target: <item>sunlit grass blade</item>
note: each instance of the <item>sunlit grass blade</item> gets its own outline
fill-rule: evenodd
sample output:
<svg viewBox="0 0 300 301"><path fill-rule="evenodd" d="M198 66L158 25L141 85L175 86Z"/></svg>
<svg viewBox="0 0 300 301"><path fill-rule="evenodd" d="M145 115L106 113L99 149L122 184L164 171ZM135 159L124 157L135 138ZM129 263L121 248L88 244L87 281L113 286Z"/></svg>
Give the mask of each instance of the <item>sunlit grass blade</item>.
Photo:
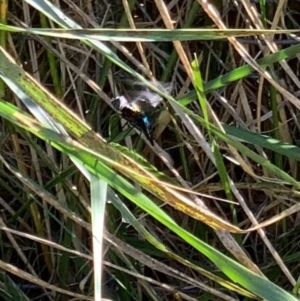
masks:
<svg viewBox="0 0 300 301"><path fill-rule="evenodd" d="M267 300L289 300L293 301L297 299L295 298L268 280L251 272L241 265L237 263L198 239L178 226L175 222L147 197L141 193L136 191L134 187L127 181L115 173L97 159L93 158L89 152L83 148L78 148L79 144L71 144L67 141L62 140L58 134L47 129L45 133L41 126L38 131L30 130L41 138L50 141L52 145L69 156L75 157L82 162L88 170L106 181L121 193L133 201L156 219L173 231L183 239L209 258L219 269L231 279L253 293ZM43 134L48 133L47 137Z"/></svg>
<svg viewBox="0 0 300 301"><path fill-rule="evenodd" d="M284 171L273 164L267 159L259 155L238 141L232 138L221 130L217 129L214 125L210 124L209 127L210 131L218 138L232 146L248 157L269 170L275 175L284 180L290 183L296 187L300 187L300 184L294 178ZM206 123L204 119L189 110L185 108L182 108L185 112L195 120L196 120L204 126L206 127ZM249 132L249 135L253 135L253 133ZM261 140L261 142L265 141L267 140ZM289 145L285 147L290 148Z"/></svg>
<svg viewBox="0 0 300 301"><path fill-rule="evenodd" d="M57 99L45 89L38 84L33 78L26 73L20 67L8 60L9 55L3 49L0 53L0 67L2 66L3 79L15 80L19 90L23 91L41 106L48 114L54 118L56 122L62 125L66 128L71 135L80 139L81 143L109 158L119 171L128 175L128 171L134 179L146 189L154 194L162 197L164 201L178 209L183 210L188 214L209 224L214 227L231 231L240 231L240 230L203 208L196 206L190 199L179 193L163 185L156 178L153 183L152 175L141 166L134 161L119 152L107 143L97 135L71 111L67 108ZM172 97L167 97L173 101ZM87 173L85 177L90 177ZM86 173L83 168L82 172Z"/></svg>
<svg viewBox="0 0 300 301"><path fill-rule="evenodd" d="M235 69L204 84L204 89L205 93L224 87L233 82L246 77L250 75L254 72L254 69L250 66L246 64L246 65L236 68ZM269 55L257 60L257 63L262 67L266 67L278 62L282 60L289 59L296 56L300 51L300 45L297 44L286 48L275 53ZM196 97L196 91L191 91L179 99L184 105L197 98Z"/></svg>
<svg viewBox="0 0 300 301"><path fill-rule="evenodd" d="M299 30L272 30L242 29L237 30L233 29L222 30L218 29L181 29L177 30L161 29L150 29L146 30L142 29L83 29L78 28L76 29L62 29L30 28L22 28L0 24L0 29L10 32L18 32L30 34L41 35L49 37L55 37L59 36L66 39L92 39L102 41L121 41L132 42L139 41L143 42L160 41L172 41L176 40L181 41L206 40L215 40L224 39L228 37L241 37L265 34L286 34L299 33ZM63 26L63 21L59 23Z"/></svg>
<svg viewBox="0 0 300 301"><path fill-rule="evenodd" d="M107 190L108 186L106 182L98 177L92 175L90 183L91 183L91 197L92 219L93 247L94 261L94 274L95 296L95 300L101 301L102 291L102 278L103 256L103 242L104 240L103 235L105 223L104 219L105 215L105 210L107 198Z"/></svg>
<svg viewBox="0 0 300 301"><path fill-rule="evenodd" d="M207 100L205 95L203 82L198 60L197 56L192 63L192 67L194 76L196 93L201 107L206 130L208 131L209 139L210 139L211 147L214 157L216 166L225 192L228 199L232 201L232 196L229 182L229 178L226 169L222 156L219 150L219 146L210 129L210 123L209 112L213 113L211 108ZM234 210L233 206L232 208L233 212ZM222 131L222 129L219 130Z"/></svg>
<svg viewBox="0 0 300 301"><path fill-rule="evenodd" d="M236 137L243 141L252 145L257 145L270 150L276 153L280 154L298 161L300 161L300 149L298 146L286 143L269 136L264 135L245 130L232 126L228 125L224 125L224 130L225 128L226 133L234 137Z"/></svg>

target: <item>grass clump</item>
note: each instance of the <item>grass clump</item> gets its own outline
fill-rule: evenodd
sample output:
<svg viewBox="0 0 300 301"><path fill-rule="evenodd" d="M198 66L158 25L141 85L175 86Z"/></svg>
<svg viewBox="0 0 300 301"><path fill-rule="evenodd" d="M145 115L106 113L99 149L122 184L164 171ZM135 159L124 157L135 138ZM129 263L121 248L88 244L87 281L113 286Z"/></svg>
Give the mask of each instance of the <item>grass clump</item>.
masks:
<svg viewBox="0 0 300 301"><path fill-rule="evenodd" d="M1 18L0 63L1 84L0 117L1 126L0 155L0 188L2 244L0 266L1 296L2 300L93 300L107 299L119 300L298 300L299 253L297 223L299 179L298 116L299 101L298 58L299 53L297 4L284 1L249 1L228 3L199 1L165 1L70 2L24 1L4 2ZM128 126L111 104L111 99L121 94L127 96L139 98L155 97L162 100L154 122L154 146L146 139L141 127Z"/></svg>

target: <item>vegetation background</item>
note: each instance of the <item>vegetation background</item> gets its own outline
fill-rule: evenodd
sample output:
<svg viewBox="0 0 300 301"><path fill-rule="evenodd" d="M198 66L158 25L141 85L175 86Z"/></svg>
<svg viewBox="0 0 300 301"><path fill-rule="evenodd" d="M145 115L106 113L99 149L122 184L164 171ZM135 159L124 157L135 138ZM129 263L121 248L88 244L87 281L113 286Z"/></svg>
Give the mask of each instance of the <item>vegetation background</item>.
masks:
<svg viewBox="0 0 300 301"><path fill-rule="evenodd" d="M0 204L1 208L0 287L0 300L99 300L103 298L114 300L298 300L299 296L299 150L299 51L299 1L275 0L206 1L202 0L162 1L105 0L83 1L1 0L0 5L0 99ZM164 99L155 127L153 148L140 131L124 125L119 113L112 109L111 99L126 90L123 76L133 84L139 82ZM171 83L172 91L168 93L154 79L162 83Z"/></svg>

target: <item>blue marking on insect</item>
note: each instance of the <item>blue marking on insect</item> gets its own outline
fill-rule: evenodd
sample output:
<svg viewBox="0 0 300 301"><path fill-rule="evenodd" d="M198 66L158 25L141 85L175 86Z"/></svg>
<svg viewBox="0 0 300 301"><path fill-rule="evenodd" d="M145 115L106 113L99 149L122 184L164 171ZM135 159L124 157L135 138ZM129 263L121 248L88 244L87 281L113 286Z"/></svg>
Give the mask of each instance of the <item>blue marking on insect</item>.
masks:
<svg viewBox="0 0 300 301"><path fill-rule="evenodd" d="M144 122L145 126L150 126L150 122L148 116L144 115L142 118L143 122Z"/></svg>

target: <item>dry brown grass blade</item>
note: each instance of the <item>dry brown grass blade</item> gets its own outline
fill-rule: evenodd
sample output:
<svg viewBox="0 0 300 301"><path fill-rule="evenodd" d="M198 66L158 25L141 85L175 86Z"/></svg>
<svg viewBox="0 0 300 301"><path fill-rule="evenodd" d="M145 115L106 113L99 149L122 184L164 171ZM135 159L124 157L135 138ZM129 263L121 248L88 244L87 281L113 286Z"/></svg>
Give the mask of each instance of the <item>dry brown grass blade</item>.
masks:
<svg viewBox="0 0 300 301"><path fill-rule="evenodd" d="M80 140L81 144L109 158L112 158L111 162L116 168L115 162L119 163L119 168L126 167L125 176L130 171L135 180L139 182L143 187L158 197L164 202L168 203L175 208L196 219L201 221L214 228L236 233L244 233L240 229L222 219L205 208L197 205L187 197L166 186L134 161L130 158L125 156L106 143L101 137L92 131L72 112L42 86L30 75L18 66L6 51L2 49L2 53L9 62L12 69L11 77L14 73L16 78L27 90L25 83L30 83L30 86L39 87L39 99L34 95L38 104L48 112L58 110L65 113L63 118L55 120L68 127L73 136ZM24 123L27 121L31 128L39 127L39 124L32 124L30 119L20 116L20 121ZM48 99L48 103L46 108L43 99ZM52 118L57 119L59 115L54 114ZM131 171L135 171L136 177ZM199 199L199 203L203 203Z"/></svg>
<svg viewBox="0 0 300 301"><path fill-rule="evenodd" d="M175 48L177 51L179 57L186 71L188 76L193 83L193 72L192 72L190 63L182 45L180 41L174 41L173 43ZM167 29L174 29L173 23L170 16L169 11L164 1L160 0L155 0L156 5Z"/></svg>
<svg viewBox="0 0 300 301"><path fill-rule="evenodd" d="M94 298L85 296L86 295L74 293L72 291L68 290L61 289L60 287L50 284L49 283L38 278L10 264L4 262L4 261L0 260L0 267L1 269L17 276L27 281L35 284L43 288L43 289L47 289L63 294L68 295L75 298L79 298L79 300L94 300Z"/></svg>
<svg viewBox="0 0 300 301"><path fill-rule="evenodd" d="M171 188L166 185L143 167L129 157L114 151L114 161L109 161L112 165L126 176L130 175L135 180L147 190L158 197L159 199L180 211L196 219L201 221L215 229L226 230L235 233L244 233L244 231L222 219L207 209L198 205L204 202L197 198L198 204L194 202L188 197ZM95 141L99 141L99 137L92 132L88 132L80 141L87 146L97 151L98 147ZM108 151L110 155L112 150ZM103 148L101 148L102 154L103 152Z"/></svg>
<svg viewBox="0 0 300 301"><path fill-rule="evenodd" d="M21 144L17 134L12 135L13 149L14 155L17 160L17 164L20 171L27 175L30 173L30 167L23 163L26 161L22 153L22 149ZM43 225L46 219L48 218L40 216L37 204L33 203L30 206L31 215L32 215L36 230L40 237L44 237L46 238L49 233L44 229ZM53 259L50 254L52 253L46 245L42 245L43 254L45 259L46 265L50 271L53 267ZM36 165L37 176L41 181L41 176L39 173L39 168L38 163L36 159L36 155L35 150L31 149L32 164ZM24 192L28 193L29 192L26 186L24 186ZM20 257L24 259L20 254Z"/></svg>
<svg viewBox="0 0 300 301"><path fill-rule="evenodd" d="M285 97L294 105L300 110L300 101L293 95L281 86L275 81L273 79L270 74L260 67L254 59L250 55L242 44L237 41L234 37L228 37L229 42L232 44L236 51L240 54L244 61L254 68L261 76L267 80ZM279 255L266 236L263 230L259 228L258 232L264 241L264 242L272 254L274 258L293 286L297 283ZM198 0L199 4L201 5L208 15L218 27L220 29L227 29L221 18L219 13L214 6L206 1L202 0ZM239 199L241 205L251 221L255 226L259 227L256 219L252 212L242 198ZM248 7L252 6L248 0L243 1L245 7ZM236 188L232 186L232 190L238 192Z"/></svg>

